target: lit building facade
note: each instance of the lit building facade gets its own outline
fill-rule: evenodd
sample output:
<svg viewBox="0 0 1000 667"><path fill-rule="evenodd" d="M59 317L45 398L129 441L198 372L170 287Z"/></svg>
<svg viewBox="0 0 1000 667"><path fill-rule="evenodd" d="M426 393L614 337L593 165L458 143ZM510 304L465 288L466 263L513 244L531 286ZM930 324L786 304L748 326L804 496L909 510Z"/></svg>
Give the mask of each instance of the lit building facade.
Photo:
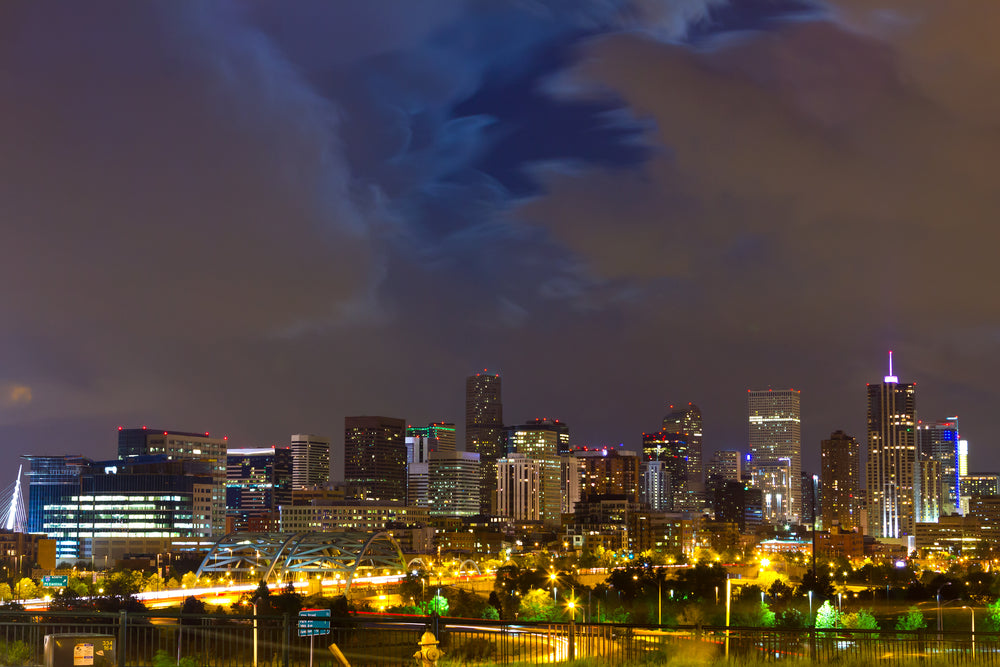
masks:
<svg viewBox="0 0 1000 667"><path fill-rule="evenodd" d="M716 450L707 465L706 474L706 485L709 490L714 493L714 489L727 481L739 481L742 477L742 468L743 458L738 450Z"/></svg>
<svg viewBox="0 0 1000 667"><path fill-rule="evenodd" d="M780 511L771 514L772 520L795 522L801 515L801 500L799 496L799 481L801 474L801 392L793 389L781 390L748 390L748 452L754 465L785 461L789 471L789 482L779 504L776 496L772 497L773 507L782 507Z"/></svg>
<svg viewBox="0 0 1000 667"><path fill-rule="evenodd" d="M821 442L821 511L823 529L829 530L835 525L845 532L859 530L861 526L861 506L863 492L861 486L861 446L855 438L839 430L831 433L830 438Z"/></svg>
<svg viewBox="0 0 1000 667"><path fill-rule="evenodd" d="M644 461L640 462L640 503L646 508L653 511L668 511L672 506L670 474L663 461Z"/></svg>
<svg viewBox="0 0 1000 667"><path fill-rule="evenodd" d="M981 473L972 475L965 474L960 477L960 493L961 513L965 514L969 511L970 503L974 498L986 496L995 496L1000 495L1000 474Z"/></svg>
<svg viewBox="0 0 1000 667"><path fill-rule="evenodd" d="M539 463L541 473L540 482L540 502L541 519L545 524L553 526L559 525L562 502L561 466L559 451L563 438L564 428L551 428L549 423L543 423L535 420L522 425L506 428L506 450L509 456L515 452ZM585 490L581 486L581 494Z"/></svg>
<svg viewBox="0 0 1000 667"><path fill-rule="evenodd" d="M232 448L227 451L227 532L274 532L280 530L280 507L291 504L293 466L291 447L272 446L260 448Z"/></svg>
<svg viewBox="0 0 1000 667"><path fill-rule="evenodd" d="M677 408L670 406L671 412L666 415L662 422L662 431L674 435L676 440L682 440L686 443L685 447L688 465L688 485L691 493L701 493L703 489L703 459L702 444L703 422L701 410L693 403L688 403L687 406Z"/></svg>
<svg viewBox="0 0 1000 667"><path fill-rule="evenodd" d="M868 533L877 539L900 538L914 535L915 522L914 478L916 458L916 406L915 383L901 383L893 373L890 353L889 373L881 383L867 385L868 408L867 413L867 489Z"/></svg>
<svg viewBox="0 0 1000 667"><path fill-rule="evenodd" d="M345 418L345 481L355 499L378 503L405 503L407 486L405 432L405 420L381 416L355 416Z"/></svg>
<svg viewBox="0 0 1000 667"><path fill-rule="evenodd" d="M794 495L793 490L797 492L800 485L798 477L793 478L791 470L791 463L786 457L777 459L757 460L751 459L747 464L751 485L761 491L763 502L763 519L765 523L773 525L788 523L793 521L790 498Z"/></svg>
<svg viewBox="0 0 1000 667"><path fill-rule="evenodd" d="M290 446L292 461L292 484L294 488L303 488L322 487L330 481L330 457L331 443L330 439L315 434L295 434L291 436Z"/></svg>
<svg viewBox="0 0 1000 667"><path fill-rule="evenodd" d="M960 511L959 488L959 431L958 416L931 422L918 421L917 428L918 459L938 461L940 467L939 490L941 515L952 514Z"/></svg>
<svg viewBox="0 0 1000 667"><path fill-rule="evenodd" d="M223 536L226 532L226 518L227 438L212 438L208 432L188 432L172 430L150 429L145 427L129 429L118 427L118 458L125 461L135 457L150 456L164 456L169 460L190 460L199 461L209 464L213 481L211 521L211 531L209 536Z"/></svg>
<svg viewBox="0 0 1000 667"><path fill-rule="evenodd" d="M541 522L544 516L543 503L544 498L543 481L544 473L543 462L519 453L511 453L498 461L497 498L497 515L517 521Z"/></svg>
<svg viewBox="0 0 1000 667"><path fill-rule="evenodd" d="M452 451L431 451L429 461L429 511L432 516L477 516L480 512L480 469L479 454L472 452L458 452Z"/></svg>
<svg viewBox="0 0 1000 667"><path fill-rule="evenodd" d="M671 511L695 511L700 504L698 486L694 480L697 477L690 460L689 439L684 434L660 429L662 430L652 433L643 433L642 452L644 461L648 462L657 461L662 463L662 470L669 479L669 505L663 509Z"/></svg>
<svg viewBox="0 0 1000 667"><path fill-rule="evenodd" d="M914 476L915 521L919 523L930 523L937 522L938 518L942 515L940 498L941 486L940 478L941 474L941 465L939 461L931 459L917 460Z"/></svg>
<svg viewBox="0 0 1000 667"><path fill-rule="evenodd" d="M497 462L504 453L504 434L501 375L491 374L484 369L484 373L478 373L466 378L466 416L465 451L480 454L481 494L480 505L482 514L490 514L496 504L497 482Z"/></svg>
<svg viewBox="0 0 1000 667"><path fill-rule="evenodd" d="M78 473L60 494L48 494L49 501L43 500L39 511L40 531L56 541L56 560L86 558L98 564L111 564L129 553L155 553L169 550L171 542L176 539L209 537L214 484L211 463L192 460L170 460L163 456L132 456L125 460L100 461L78 460Z"/></svg>

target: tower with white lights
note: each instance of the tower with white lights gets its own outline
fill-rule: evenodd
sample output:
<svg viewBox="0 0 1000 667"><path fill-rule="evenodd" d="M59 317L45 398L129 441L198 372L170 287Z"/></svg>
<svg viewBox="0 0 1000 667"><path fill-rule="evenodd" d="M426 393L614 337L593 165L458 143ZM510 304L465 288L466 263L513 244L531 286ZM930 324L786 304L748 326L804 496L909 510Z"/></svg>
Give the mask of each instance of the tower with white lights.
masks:
<svg viewBox="0 0 1000 667"><path fill-rule="evenodd" d="M868 404L867 413L867 505L869 534L878 539L907 537L915 534L915 521L914 476L916 459L916 426L915 383L900 383L892 368L892 351L889 355L889 374L884 377L882 383L867 385Z"/></svg>

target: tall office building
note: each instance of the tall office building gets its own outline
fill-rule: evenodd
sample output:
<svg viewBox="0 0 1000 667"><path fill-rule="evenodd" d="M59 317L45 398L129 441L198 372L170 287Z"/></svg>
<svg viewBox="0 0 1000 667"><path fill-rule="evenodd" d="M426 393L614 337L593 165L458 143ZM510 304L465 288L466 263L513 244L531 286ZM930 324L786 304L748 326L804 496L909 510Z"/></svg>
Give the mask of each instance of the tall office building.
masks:
<svg viewBox="0 0 1000 667"><path fill-rule="evenodd" d="M892 370L892 357L890 352L889 372L880 384L868 384L867 430L868 434L866 475L867 479L866 505L868 514L868 531L876 539L909 537L915 534L914 478L916 458L916 407L914 383L900 383Z"/></svg>
<svg viewBox="0 0 1000 667"><path fill-rule="evenodd" d="M405 420L381 416L354 416L345 418L345 482L353 498L370 502L391 503L405 503L407 486L405 433Z"/></svg>
<svg viewBox="0 0 1000 667"><path fill-rule="evenodd" d="M671 485L671 476L663 461L643 460L640 464L640 503L645 507L654 511L668 511L672 508Z"/></svg>
<svg viewBox="0 0 1000 667"><path fill-rule="evenodd" d="M916 461L914 475L914 482L915 522L920 523L938 523L941 515L941 483L940 479L941 465L939 461L931 459L924 459Z"/></svg>
<svg viewBox="0 0 1000 667"><path fill-rule="evenodd" d="M424 427L408 426L406 430L406 441L407 463L424 463L428 461L431 452L456 452L456 431L454 423L434 422Z"/></svg>
<svg viewBox="0 0 1000 667"><path fill-rule="evenodd" d="M823 528L827 530L836 524L842 531L853 531L861 528L861 503L862 499L860 445L855 438L839 430L831 433L830 438L821 442L821 512Z"/></svg>
<svg viewBox="0 0 1000 667"><path fill-rule="evenodd" d="M311 434L293 434L291 438L290 446L292 463L292 486L297 489L321 487L327 484L330 480L330 460L331 439Z"/></svg>
<svg viewBox="0 0 1000 667"><path fill-rule="evenodd" d="M738 450L716 450L708 462L705 474L707 492L710 503L714 498L715 489L719 488L727 481L740 481L742 477L742 468L743 458Z"/></svg>
<svg viewBox="0 0 1000 667"><path fill-rule="evenodd" d="M497 470L497 515L518 521L542 521L544 516L543 462L518 453L510 453L498 461Z"/></svg>
<svg viewBox="0 0 1000 667"><path fill-rule="evenodd" d="M766 524L775 525L789 523L794 520L790 504L793 490L797 497L800 490L800 482L798 478L793 480L791 472L791 463L787 457L775 459L759 459L748 462L747 469L752 487L761 491L763 503L763 518Z"/></svg>
<svg viewBox="0 0 1000 667"><path fill-rule="evenodd" d="M291 505L292 491L292 456L290 447L271 446L271 447L229 449L227 456L227 532L280 532L280 513L282 508Z"/></svg>
<svg viewBox="0 0 1000 667"><path fill-rule="evenodd" d="M794 521L801 517L800 479L801 473L801 392L793 389L783 390L748 390L748 452L754 465L787 460L789 472L787 489L776 491L782 494L781 504L772 504L772 510L780 505L781 512L771 514L772 519L777 517L784 511L785 521Z"/></svg>
<svg viewBox="0 0 1000 667"><path fill-rule="evenodd" d="M118 459L126 461L135 457L163 455L169 460L195 460L209 464L213 481L211 523L211 536L223 536L226 531L226 485L227 467L226 462L227 438L211 438L208 432L200 433L155 429L145 427L129 429L118 427Z"/></svg>
<svg viewBox="0 0 1000 667"><path fill-rule="evenodd" d="M703 490L702 485L704 477L703 472L702 433L702 415L698 407L693 403L689 403L686 407L677 408L670 406L671 412L665 416L662 422L662 431L673 435L685 441L688 461L688 482L690 490L694 493L699 493Z"/></svg>
<svg viewBox="0 0 1000 667"><path fill-rule="evenodd" d="M800 480L800 496L802 504L802 509L801 524L816 528L820 518L821 492L818 476L803 470Z"/></svg>
<svg viewBox="0 0 1000 667"><path fill-rule="evenodd" d="M540 504L542 521L548 525L559 525L562 503L561 465L559 451L562 440L563 428L553 428L551 422L535 420L522 425L507 427L505 452L522 454L527 458L539 463L541 474L540 480L541 488Z"/></svg>
<svg viewBox="0 0 1000 667"><path fill-rule="evenodd" d="M600 449L573 450L573 454L583 463L584 475L581 487L581 501L591 501L603 498L621 498L634 503L639 501L639 476L640 460L635 452L605 447Z"/></svg>
<svg viewBox="0 0 1000 667"><path fill-rule="evenodd" d="M466 416L465 451L479 453L481 480L480 487L481 499L480 504L481 512L485 514L491 513L496 503L497 479L497 461L503 455L504 435L501 387L501 378L499 374L491 374L485 371L466 378Z"/></svg>
<svg viewBox="0 0 1000 667"><path fill-rule="evenodd" d="M917 421L917 437L918 459L922 461L932 460L938 462L940 469L940 478L939 494L941 505L940 510L941 516L960 512L959 489L959 448L960 436L957 416L931 422Z"/></svg>
<svg viewBox="0 0 1000 667"><path fill-rule="evenodd" d="M405 440L407 475L407 495L409 504L421 507L429 507L431 503L430 487L431 481L431 471L430 462L432 453L454 453L456 449L455 427L453 423L435 422L423 427L407 426ZM479 489L480 480L475 487ZM479 469L477 460L477 475Z"/></svg>
<svg viewBox="0 0 1000 667"><path fill-rule="evenodd" d="M699 494L699 484L695 481L698 476L691 463L691 439L683 432L662 429L653 433L643 433L642 455L645 462L659 461L663 463L662 471L669 479L670 494L667 509L671 511L696 511L700 505Z"/></svg>
<svg viewBox="0 0 1000 667"><path fill-rule="evenodd" d="M480 474L479 455L473 452L458 452L452 451L431 451L428 463L429 471L428 480L429 512L431 516L474 516L479 514L480 488Z"/></svg>

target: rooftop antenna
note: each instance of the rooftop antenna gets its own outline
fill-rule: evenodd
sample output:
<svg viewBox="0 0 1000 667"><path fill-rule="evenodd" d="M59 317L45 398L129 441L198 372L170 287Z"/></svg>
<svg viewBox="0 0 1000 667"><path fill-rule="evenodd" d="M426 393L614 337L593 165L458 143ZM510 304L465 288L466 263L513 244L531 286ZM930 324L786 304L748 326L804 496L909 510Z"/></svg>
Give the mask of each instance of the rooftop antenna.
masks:
<svg viewBox="0 0 1000 667"><path fill-rule="evenodd" d="M892 350L889 350L889 374L884 377L884 383L898 383L898 377L893 375L892 360Z"/></svg>

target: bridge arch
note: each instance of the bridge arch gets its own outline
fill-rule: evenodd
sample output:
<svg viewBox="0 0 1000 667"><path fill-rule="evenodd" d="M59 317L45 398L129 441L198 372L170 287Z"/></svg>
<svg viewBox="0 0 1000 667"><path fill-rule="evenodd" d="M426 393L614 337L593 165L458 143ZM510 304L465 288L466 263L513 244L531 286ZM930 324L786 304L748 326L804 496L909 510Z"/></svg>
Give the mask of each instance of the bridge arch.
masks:
<svg viewBox="0 0 1000 667"><path fill-rule="evenodd" d="M204 558L197 572L199 577L205 574L244 576L252 579L258 576L268 582L289 582L297 575L342 578L346 581L345 592L349 591L352 582L359 572L401 573L406 571L407 566L398 543L388 532L344 532L259 533L230 533L219 539Z"/></svg>

